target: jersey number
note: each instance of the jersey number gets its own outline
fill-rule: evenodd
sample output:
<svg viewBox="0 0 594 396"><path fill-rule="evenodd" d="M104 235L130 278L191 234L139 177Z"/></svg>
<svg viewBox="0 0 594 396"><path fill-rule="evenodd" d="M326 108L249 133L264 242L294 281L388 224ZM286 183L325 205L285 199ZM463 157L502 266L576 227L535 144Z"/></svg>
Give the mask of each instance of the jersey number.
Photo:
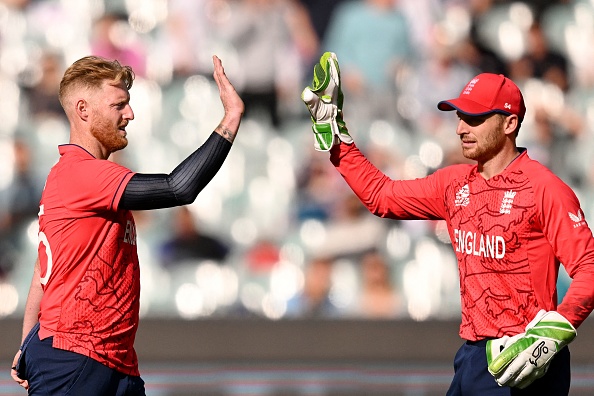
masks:
<svg viewBox="0 0 594 396"><path fill-rule="evenodd" d="M47 259L46 267L45 276L40 278L40 282L42 285L46 285L50 277L52 269L53 262L51 249L47 237L44 232L40 231L38 235L39 243L45 247L45 251ZM40 206L39 217L43 214L44 210L44 206L42 205ZM40 266L43 271L43 264L40 256Z"/></svg>

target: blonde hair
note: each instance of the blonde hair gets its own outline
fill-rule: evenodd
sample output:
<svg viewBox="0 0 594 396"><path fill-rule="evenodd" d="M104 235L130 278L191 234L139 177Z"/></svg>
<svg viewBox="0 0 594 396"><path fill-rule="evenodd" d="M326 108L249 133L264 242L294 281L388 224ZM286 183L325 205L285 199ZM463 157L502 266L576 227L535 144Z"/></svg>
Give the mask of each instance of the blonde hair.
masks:
<svg viewBox="0 0 594 396"><path fill-rule="evenodd" d="M87 56L76 61L66 70L60 83L59 98L61 105L66 109L64 101L70 91L75 88L100 88L104 81L110 81L110 85L118 85L123 83L128 90L132 87L135 76L131 67L122 65L116 60L110 60L96 56Z"/></svg>

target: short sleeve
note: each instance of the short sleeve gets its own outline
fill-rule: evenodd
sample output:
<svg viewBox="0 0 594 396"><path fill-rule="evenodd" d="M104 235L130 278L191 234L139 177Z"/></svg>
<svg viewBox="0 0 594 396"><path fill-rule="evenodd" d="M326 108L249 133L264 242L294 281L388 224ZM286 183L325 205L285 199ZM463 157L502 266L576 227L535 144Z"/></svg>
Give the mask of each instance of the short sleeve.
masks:
<svg viewBox="0 0 594 396"><path fill-rule="evenodd" d="M107 160L88 159L74 163L62 170L64 177L59 177L59 188L63 203L69 210L94 212L107 211L116 211L125 187L134 173L127 168Z"/></svg>

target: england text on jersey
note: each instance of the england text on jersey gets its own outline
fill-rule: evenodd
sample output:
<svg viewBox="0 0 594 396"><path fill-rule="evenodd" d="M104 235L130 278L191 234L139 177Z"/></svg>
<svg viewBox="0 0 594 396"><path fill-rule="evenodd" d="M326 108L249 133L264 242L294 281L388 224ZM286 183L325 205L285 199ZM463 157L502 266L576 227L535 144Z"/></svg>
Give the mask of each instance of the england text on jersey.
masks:
<svg viewBox="0 0 594 396"><path fill-rule="evenodd" d="M478 234L475 232L469 232L462 230L454 229L454 247L456 252L460 252L469 255L500 259L505 256L505 241L503 237L498 235L488 235Z"/></svg>

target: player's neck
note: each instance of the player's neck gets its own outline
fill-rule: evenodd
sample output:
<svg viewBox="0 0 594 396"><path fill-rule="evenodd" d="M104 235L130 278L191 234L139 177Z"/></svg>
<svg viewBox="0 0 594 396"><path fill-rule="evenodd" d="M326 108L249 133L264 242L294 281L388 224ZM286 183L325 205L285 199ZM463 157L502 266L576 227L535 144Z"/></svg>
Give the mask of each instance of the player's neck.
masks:
<svg viewBox="0 0 594 396"><path fill-rule="evenodd" d="M514 146L505 149L501 151L496 155L489 159L485 161L479 161L478 166L478 170L481 175L486 181L504 171L520 154L519 150Z"/></svg>
<svg viewBox="0 0 594 396"><path fill-rule="evenodd" d="M83 148L96 158L99 159L108 159L110 154L103 147L96 139L89 138L89 136L85 134L71 133L69 143L77 145Z"/></svg>

